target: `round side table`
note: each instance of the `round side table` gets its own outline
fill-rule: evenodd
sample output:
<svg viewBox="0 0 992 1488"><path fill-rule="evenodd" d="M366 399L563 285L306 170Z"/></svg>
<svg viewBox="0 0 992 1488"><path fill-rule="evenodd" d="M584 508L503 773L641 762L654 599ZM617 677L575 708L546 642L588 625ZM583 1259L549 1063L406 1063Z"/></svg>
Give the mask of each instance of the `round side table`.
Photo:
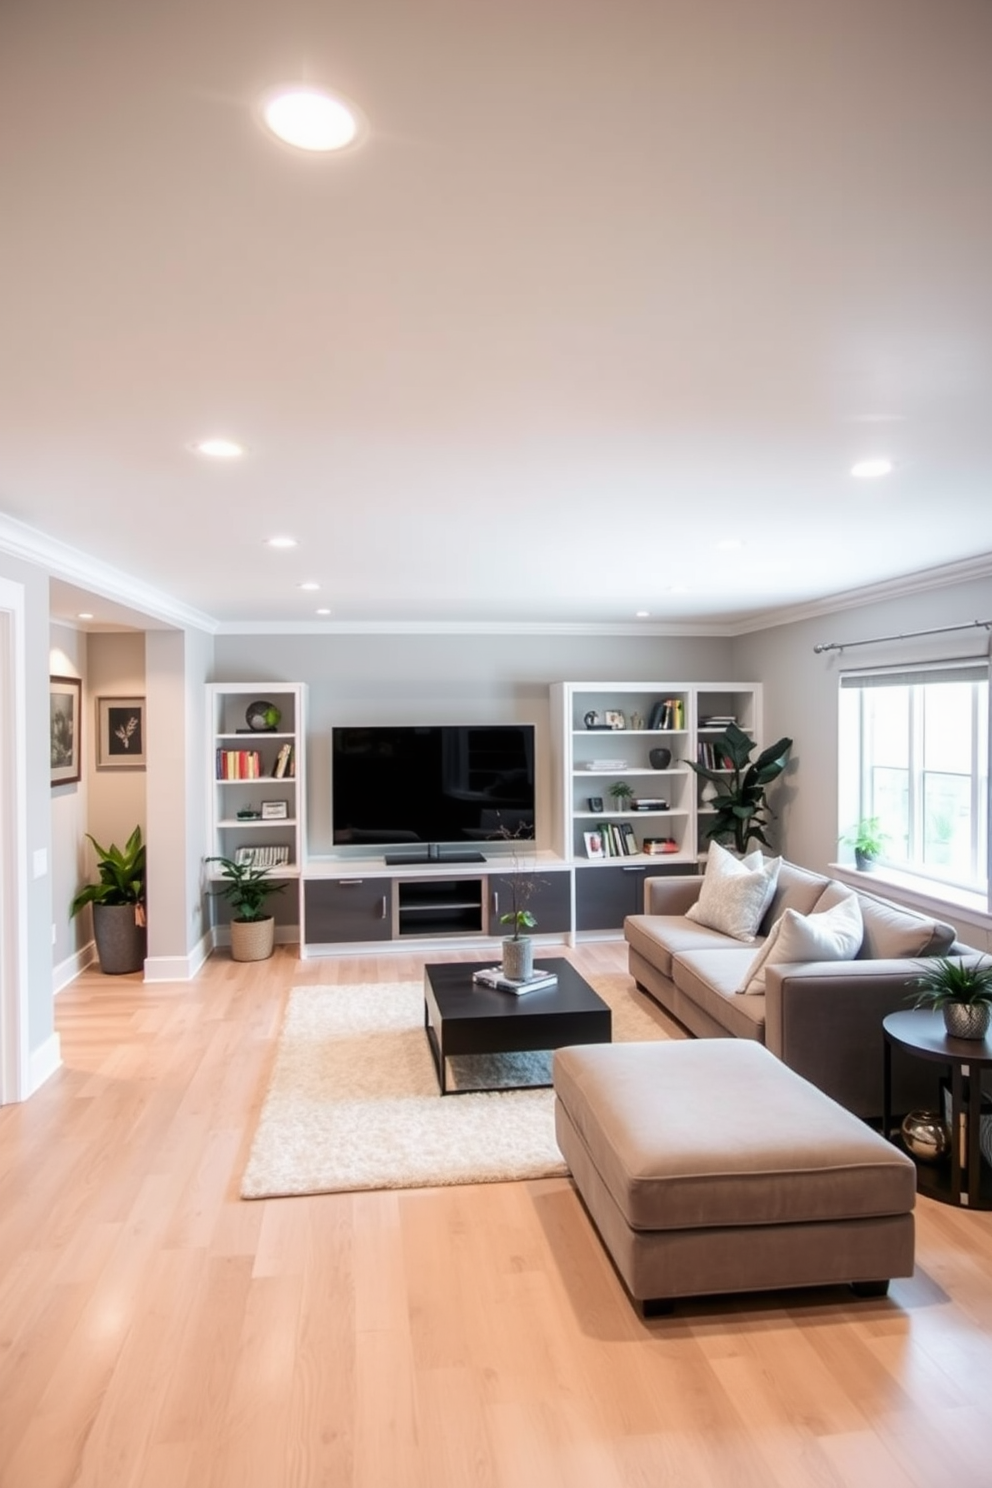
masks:
<svg viewBox="0 0 992 1488"><path fill-rule="evenodd" d="M983 1164L979 1143L982 1097L982 1072L992 1067L992 1042L987 1036L983 1041L948 1037L940 1011L914 1010L891 1013L883 1020L884 1048L884 1101L883 1134L891 1137L891 1053L895 1044L915 1057L942 1064L950 1070L951 1108L951 1151L944 1165L917 1164L919 1192L942 1202L978 1209L992 1209L992 1169Z"/></svg>

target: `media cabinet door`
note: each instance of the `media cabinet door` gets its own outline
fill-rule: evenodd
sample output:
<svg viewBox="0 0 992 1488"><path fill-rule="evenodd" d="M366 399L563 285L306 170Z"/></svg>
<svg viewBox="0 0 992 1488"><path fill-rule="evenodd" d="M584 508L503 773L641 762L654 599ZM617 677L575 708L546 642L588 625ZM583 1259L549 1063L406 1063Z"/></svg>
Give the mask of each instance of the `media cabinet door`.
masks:
<svg viewBox="0 0 992 1488"><path fill-rule="evenodd" d="M368 942L392 939L391 897L393 881L387 878L355 879L311 879L304 883L304 907L305 921L302 938L305 944L315 945L342 942Z"/></svg>
<svg viewBox="0 0 992 1488"><path fill-rule="evenodd" d="M535 883L535 889L528 895L525 906L537 920L535 934L566 933L571 929L570 876L567 871L542 871L540 868L515 875L490 875L488 879L489 897L489 933L494 936L509 933L509 927L500 926L499 916L512 910L512 885L514 877L526 879Z"/></svg>
<svg viewBox="0 0 992 1488"><path fill-rule="evenodd" d="M622 931L625 916L643 913L644 882L647 877L664 876L685 871L684 865L657 864L648 866L636 866L576 867L576 930L609 930Z"/></svg>

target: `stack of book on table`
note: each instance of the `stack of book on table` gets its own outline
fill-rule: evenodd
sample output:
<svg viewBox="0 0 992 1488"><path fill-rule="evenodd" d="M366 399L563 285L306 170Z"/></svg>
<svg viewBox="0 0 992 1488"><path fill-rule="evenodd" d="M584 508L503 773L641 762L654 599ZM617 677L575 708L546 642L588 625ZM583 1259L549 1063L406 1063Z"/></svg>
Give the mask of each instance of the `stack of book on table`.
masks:
<svg viewBox="0 0 992 1488"><path fill-rule="evenodd" d="M477 970L473 975L473 980L489 988L519 995L532 991L554 987L557 983L557 974L536 970L528 980L514 980L505 976L500 966Z"/></svg>

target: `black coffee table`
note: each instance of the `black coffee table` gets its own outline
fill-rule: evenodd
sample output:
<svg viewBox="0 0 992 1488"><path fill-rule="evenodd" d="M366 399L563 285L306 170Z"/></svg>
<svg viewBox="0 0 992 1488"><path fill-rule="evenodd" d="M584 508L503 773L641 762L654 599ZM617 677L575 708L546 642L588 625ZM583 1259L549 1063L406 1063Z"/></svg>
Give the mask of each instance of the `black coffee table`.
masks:
<svg viewBox="0 0 992 1488"><path fill-rule="evenodd" d="M551 1050L571 1044L611 1043L611 1009L564 958L547 958L536 963L535 969L557 972L558 985L518 996L484 987L472 981L473 972L494 965L493 960L426 965L424 969L425 1029L435 1066L441 1095L468 1091L448 1091L445 1061L452 1056ZM485 1089L513 1089L521 1086L489 1086ZM547 1081L524 1088L547 1088Z"/></svg>

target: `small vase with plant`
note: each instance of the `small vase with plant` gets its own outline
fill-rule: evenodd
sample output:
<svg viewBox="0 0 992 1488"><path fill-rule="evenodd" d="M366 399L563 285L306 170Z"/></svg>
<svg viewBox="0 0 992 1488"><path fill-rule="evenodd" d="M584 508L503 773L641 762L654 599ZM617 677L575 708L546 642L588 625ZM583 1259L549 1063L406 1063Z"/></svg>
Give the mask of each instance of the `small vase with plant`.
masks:
<svg viewBox="0 0 992 1488"><path fill-rule="evenodd" d="M512 933L502 940L502 966L504 975L512 981L528 981L534 974L534 943L532 937L524 932L535 929L538 921L528 906L540 887L540 879L522 867L516 847L523 829L519 828L515 833L504 827L496 834L513 845L512 863L513 870L506 879L510 900L510 909L499 915L499 924L512 927Z"/></svg>
<svg viewBox="0 0 992 1488"><path fill-rule="evenodd" d="M730 724L723 733L711 741L714 758L724 761L723 769L714 769L690 760L685 761L696 774L714 787L716 793L707 804L713 813L713 821L706 826L704 835L708 840L729 841L738 854L745 854L752 839L770 847L764 831L773 815L765 800L767 786L779 776L787 765L793 740L785 736L761 752L752 764L750 756L756 744L737 724Z"/></svg>
<svg viewBox="0 0 992 1488"><path fill-rule="evenodd" d="M99 881L87 885L77 893L70 906L70 917L75 917L88 905L92 906L93 929L101 970L110 976L142 970L146 952L145 884L146 853L140 826L136 826L122 850L112 843L105 849L88 833L88 839L96 852Z"/></svg>
<svg viewBox="0 0 992 1488"><path fill-rule="evenodd" d="M619 812L629 809L628 804L633 798L632 788L625 782L620 781L610 786L609 793L614 802L614 809Z"/></svg>
<svg viewBox="0 0 992 1488"><path fill-rule="evenodd" d="M271 870L223 857L209 857L206 861L221 865L221 883L209 892L227 900L231 907L231 958L240 961L253 961L266 959L272 955L274 946L274 917L268 913L266 906L269 895L284 891L286 884L273 882L269 876Z"/></svg>
<svg viewBox="0 0 992 1488"><path fill-rule="evenodd" d="M854 851L856 869L869 872L882 853L889 835L881 829L880 818L876 816L860 818L853 828L839 840L844 844L852 847Z"/></svg>
<svg viewBox="0 0 992 1488"><path fill-rule="evenodd" d="M992 1020L992 962L981 957L976 962L953 957L933 958L933 964L924 964L923 973L910 984L916 989L914 1006L942 1010L946 1032L950 1037L977 1040L985 1038Z"/></svg>

